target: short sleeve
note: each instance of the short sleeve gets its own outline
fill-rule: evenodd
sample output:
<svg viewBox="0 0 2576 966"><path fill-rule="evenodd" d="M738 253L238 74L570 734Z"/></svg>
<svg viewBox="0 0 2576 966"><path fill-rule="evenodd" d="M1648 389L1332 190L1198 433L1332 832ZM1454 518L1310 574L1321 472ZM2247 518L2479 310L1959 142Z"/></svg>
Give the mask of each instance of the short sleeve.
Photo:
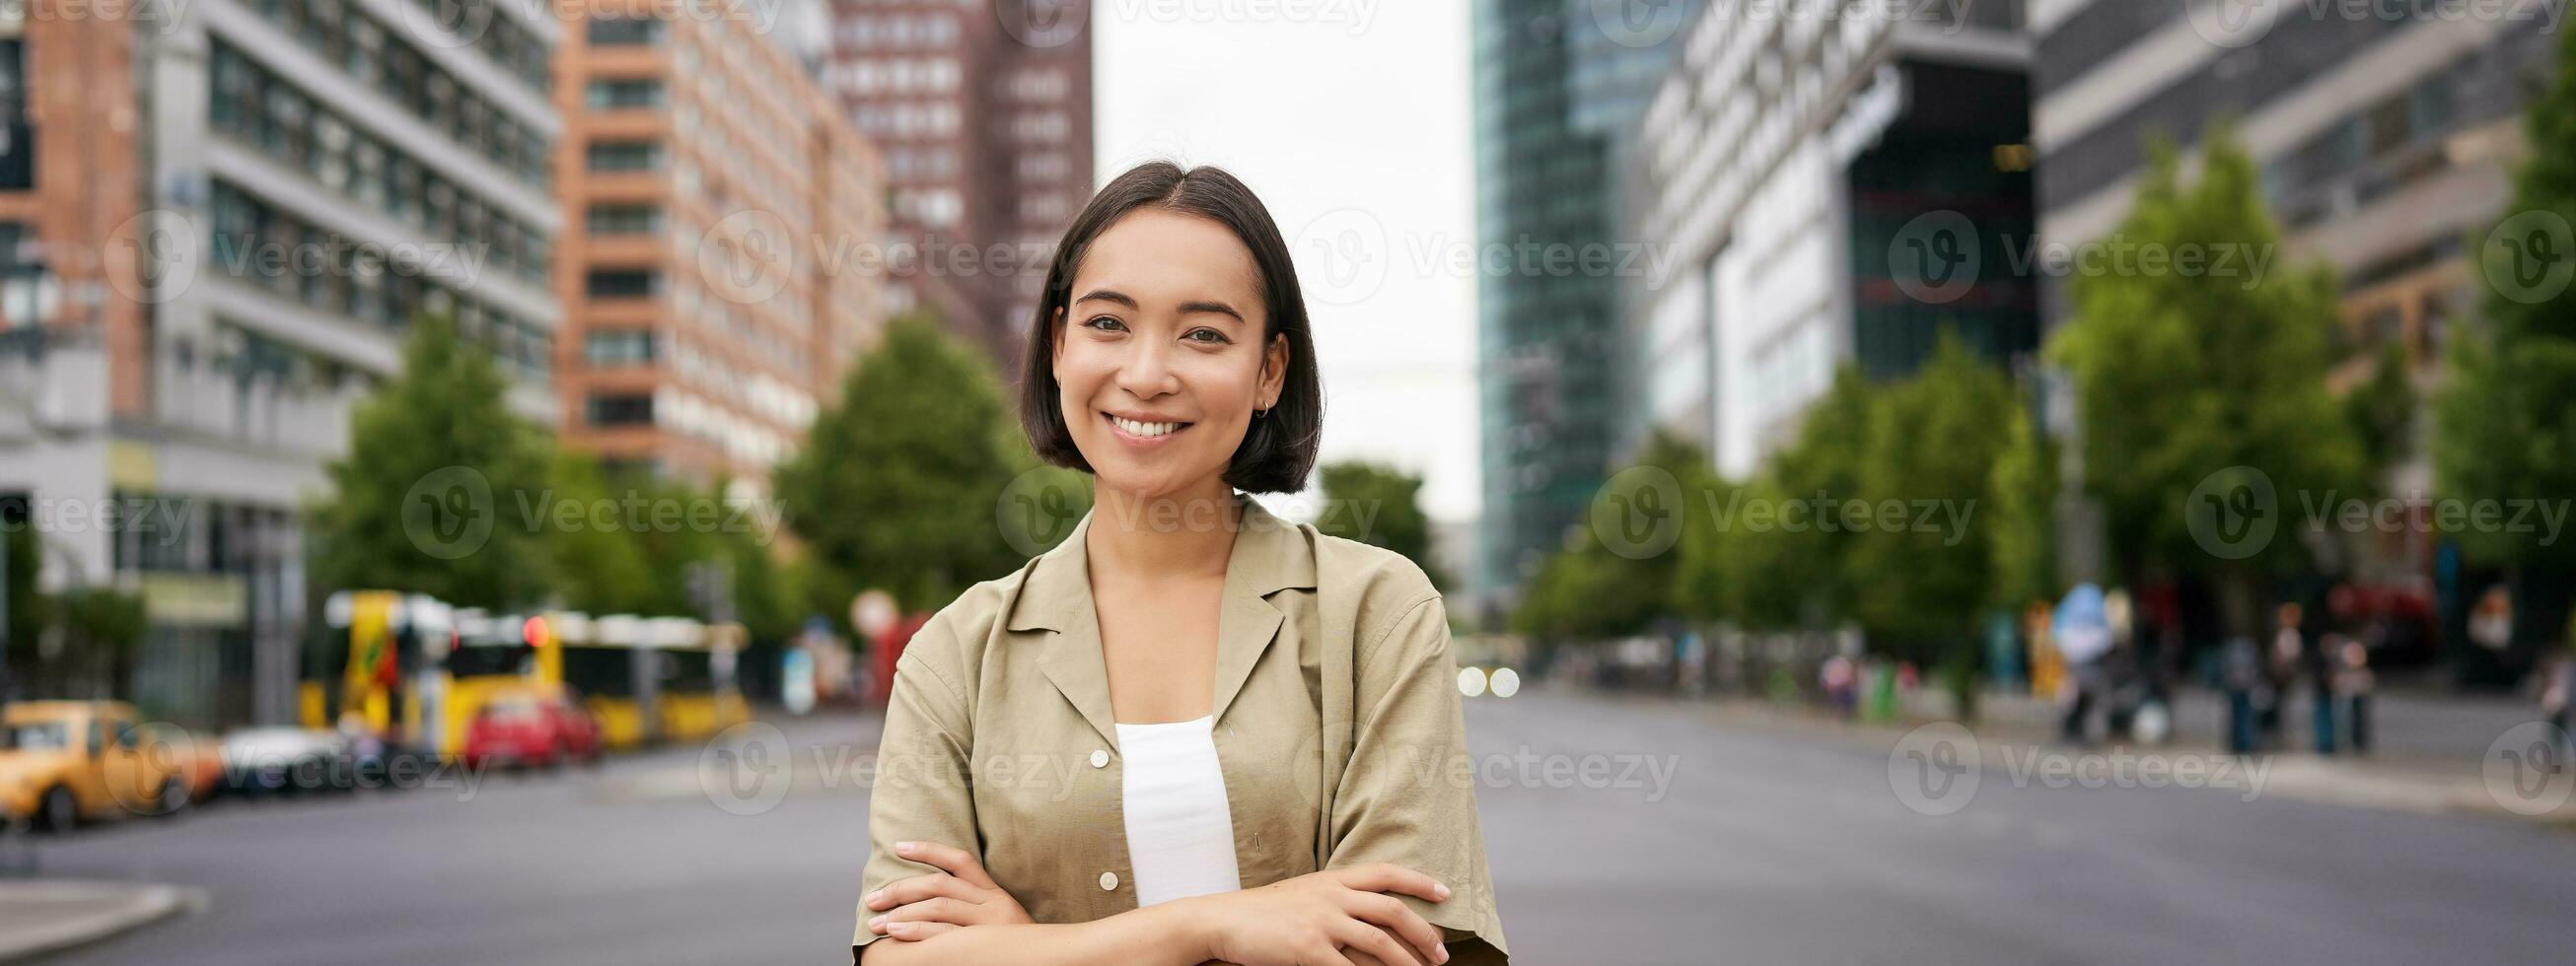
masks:
<svg viewBox="0 0 2576 966"><path fill-rule="evenodd" d="M982 853L969 778L973 735L956 663L958 650L945 621L934 618L917 633L897 663L882 732L875 779L869 795L868 836L871 851L863 872L862 896L905 878L940 871L935 867L896 856L894 842L926 840ZM881 937L865 926L874 914L858 902L852 952Z"/></svg>
<svg viewBox="0 0 2576 966"><path fill-rule="evenodd" d="M1507 963L1507 951L1491 883L1476 802L1473 764L1465 748L1463 719L1445 609L1435 595L1404 609L1386 630L1362 641L1355 655L1355 731L1352 755L1334 800L1328 869L1386 861L1419 871L1450 887L1451 898L1439 904L1399 895L1416 912L1443 929L1455 964Z"/></svg>

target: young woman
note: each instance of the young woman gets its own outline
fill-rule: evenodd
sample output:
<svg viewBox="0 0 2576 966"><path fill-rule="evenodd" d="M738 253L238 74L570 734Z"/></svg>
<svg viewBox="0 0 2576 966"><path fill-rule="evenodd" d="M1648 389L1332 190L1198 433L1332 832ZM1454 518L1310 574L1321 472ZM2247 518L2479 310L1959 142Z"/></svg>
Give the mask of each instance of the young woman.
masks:
<svg viewBox="0 0 2576 966"><path fill-rule="evenodd" d="M1042 458L1095 476L1095 507L1062 544L1008 576L974 586L920 629L897 664L873 789L854 955L871 964L1429 964L1507 961L1479 827L1442 598L1417 567L1397 554L1285 523L1239 492L1298 492L1315 461L1323 404L1307 314L1286 245L1262 203L1225 171L1149 162L1116 178L1077 216L1052 264L1030 334L1020 404L1025 432Z"/></svg>

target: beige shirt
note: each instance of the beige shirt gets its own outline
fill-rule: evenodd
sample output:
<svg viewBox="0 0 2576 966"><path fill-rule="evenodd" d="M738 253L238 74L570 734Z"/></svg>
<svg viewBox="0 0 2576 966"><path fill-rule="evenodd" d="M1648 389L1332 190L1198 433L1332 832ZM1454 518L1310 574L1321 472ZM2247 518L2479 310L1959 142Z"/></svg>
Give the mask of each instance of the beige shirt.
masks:
<svg viewBox="0 0 2576 966"><path fill-rule="evenodd" d="M1442 598L1416 565L1396 553L1284 522L1248 499L1228 564L1219 628L1213 731L1230 809L1242 888L1251 888L1324 869L1386 861L1417 870L1452 888L1445 903L1399 897L1445 932L1453 963L1503 963L1507 952L1488 871ZM895 856L894 841L934 841L977 851L991 876L1040 923L1086 923L1136 908L1123 819L1120 758L1086 557L1087 516L1062 544L1006 577L978 584L932 618L914 637L897 664L871 798L863 894L936 869ZM864 925L874 913L860 906L854 945L881 939Z"/></svg>

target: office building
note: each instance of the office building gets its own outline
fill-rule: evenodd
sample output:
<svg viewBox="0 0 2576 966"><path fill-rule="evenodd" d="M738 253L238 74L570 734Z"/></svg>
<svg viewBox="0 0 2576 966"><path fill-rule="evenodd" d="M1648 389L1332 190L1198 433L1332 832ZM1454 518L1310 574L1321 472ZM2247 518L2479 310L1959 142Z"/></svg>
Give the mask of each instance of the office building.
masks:
<svg viewBox="0 0 2576 966"><path fill-rule="evenodd" d="M1926 358L1945 328L2000 362L2037 345L2036 291L2007 255L2031 233L2030 160L2026 145L2028 45L2015 2L1982 0L1960 7L1857 3L1824 18L1812 6L1718 4L1694 26L1644 116L1638 157L1641 237L1671 250L1672 277L1638 290L1630 306L1632 371L1644 393L1643 420L1706 446L1722 474L1747 477L1796 435L1802 414L1847 364L1876 379L1905 375Z"/></svg>
<svg viewBox="0 0 2576 966"><path fill-rule="evenodd" d="M1621 242L1619 163L1637 117L1697 4L1634 5L1616 0L1501 0L1474 5L1473 38L1478 240L1484 252L1555 249L1569 253ZM1516 588L1583 513L1618 449L1625 408L1618 375L1620 286L1637 281L1609 272L1514 271L1480 273L1478 354L1484 520L1475 585L1500 598Z"/></svg>
<svg viewBox="0 0 2576 966"><path fill-rule="evenodd" d="M2522 104L2553 77L2555 39L2537 9L2504 8L2504 16L2352 16L2350 5L2289 5L2270 18L2233 22L2187 4L2042 0L2032 6L2037 41L2035 139L2040 158L2040 233L2044 244L2080 244L2112 233L2133 204L2151 136L2163 135L2190 153L2216 120L2234 119L2237 139L2263 170L2263 194L2290 242L2288 257L2330 262L2344 283L2344 318L2360 346L2396 343L2427 373L2437 360L2445 326L2478 311L2477 255L2463 240L2486 235L2511 201L2511 162L2525 151ZM2066 316L2064 285L2052 282L2047 303L2052 324ZM2430 482L2421 462L2403 471L2416 487Z"/></svg>
<svg viewBox="0 0 2576 966"><path fill-rule="evenodd" d="M880 146L891 195L889 244L913 254L898 259L887 283L888 310L899 313L922 305L938 312L955 333L990 350L1008 373L1013 371L1053 247L1092 192L1091 0L834 0L831 55L825 78L862 135ZM1010 254L992 258L994 245Z"/></svg>
<svg viewBox="0 0 2576 966"><path fill-rule="evenodd" d="M732 495L759 496L774 464L793 453L820 407L837 393L845 372L883 332L881 270L865 256L886 227L879 156L851 127L783 31L738 15L696 16L669 5L631 0L590 0L574 6L556 57L564 140L556 162L566 226L555 287L565 310L559 385L566 443L600 454L604 463L707 486L733 484Z"/></svg>
<svg viewBox="0 0 2576 966"><path fill-rule="evenodd" d="M45 590L113 586L141 594L149 623L124 693L157 715L198 723L289 720L306 618L304 501L324 491L324 463L345 451L351 407L399 368L408 325L423 313L445 313L511 377L506 405L523 416L549 423L558 412L551 377L560 308L547 282L558 218L547 168L559 127L547 76L557 25L525 5L459 0L201 0L101 18L43 1L0 10L0 94L8 128L0 169L0 495L27 500L43 543Z"/></svg>

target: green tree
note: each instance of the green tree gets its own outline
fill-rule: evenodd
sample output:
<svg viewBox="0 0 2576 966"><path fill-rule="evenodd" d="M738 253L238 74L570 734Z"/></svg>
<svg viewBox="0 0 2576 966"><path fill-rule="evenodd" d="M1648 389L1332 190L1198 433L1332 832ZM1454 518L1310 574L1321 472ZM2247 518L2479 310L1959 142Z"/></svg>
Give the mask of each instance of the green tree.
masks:
<svg viewBox="0 0 2576 966"><path fill-rule="evenodd" d="M1870 519L1840 521L1856 530L1848 562L1850 585L1864 590L1853 598L1852 614L1885 652L1929 665L1972 665L1980 641L1973 628L1992 592L1991 527L1974 514L1991 509L1990 484L2019 411L2006 375L1945 331L1932 358L1915 375L1885 387L1871 413L1871 427L1863 453L1859 499L1874 509Z"/></svg>
<svg viewBox="0 0 2576 966"><path fill-rule="evenodd" d="M1446 589L1450 583L1433 558L1430 520L1418 504L1423 478L1386 465L1361 461L1346 461L1321 467L1320 475L1326 510L1316 522L1318 531L1396 551L1420 566L1436 586Z"/></svg>
<svg viewBox="0 0 2576 966"><path fill-rule="evenodd" d="M2121 572L2134 576L2158 564L2207 577L2219 591L2235 631L2255 634L2271 576L2304 560L2292 515L2304 494L2351 493L2362 480L2359 449L2348 420L2325 382L2338 315L2336 281L2327 268L2281 266L2237 275L2140 270L2077 275L2071 283L2072 316L2048 349L2073 378L2083 444L2083 486L2098 499ZM2236 252L2239 269L2271 264L2281 234L2262 205L2257 168L2224 126L2207 137L2200 181L2183 186L2175 151L2159 143L2132 209L2115 233L2122 243L2169 252ZM2222 504L2219 512L2268 518L2278 527L2274 538L2212 546L2192 536L2189 501L2194 490L2215 479L2241 499ZM2271 483L2271 504L2261 506L2259 490L2240 466L2260 473ZM2231 517L2228 532L2245 532Z"/></svg>
<svg viewBox="0 0 2576 966"><path fill-rule="evenodd" d="M1637 578L1643 571L1632 561L1611 552L1588 527L1577 526L1567 546L1545 558L1508 622L1515 633L1551 641L1586 641L1631 635L1645 631L1656 617L1663 616L1668 587Z"/></svg>
<svg viewBox="0 0 2576 966"><path fill-rule="evenodd" d="M333 492L309 514L320 540L314 573L325 588L381 588L428 594L455 605L503 609L535 604L545 591L545 551L538 521L525 518L518 495L542 491L546 467L546 436L506 408L508 382L483 349L461 341L448 317L432 314L416 320L400 372L353 412L348 454L325 468Z"/></svg>
<svg viewBox="0 0 2576 966"><path fill-rule="evenodd" d="M732 580L739 619L755 642L780 642L795 636L810 608L804 594L805 568L799 563L783 563L769 536L754 532L729 534L728 547L732 556Z"/></svg>
<svg viewBox="0 0 2576 966"><path fill-rule="evenodd" d="M1675 547L1676 559L1669 607L1675 614L1698 621L1747 622L1741 586L1730 565L1732 557L1741 554L1745 536L1740 530L1722 524L1717 514L1742 507L1745 487L1720 476L1712 466L1703 465L1688 475L1677 474L1688 512L1687 523Z"/></svg>
<svg viewBox="0 0 2576 966"><path fill-rule="evenodd" d="M2056 599L2060 591L2056 568L2054 509L2058 495L2059 451L2028 412L2017 411L2010 417L2003 451L1995 461L1988 487L1992 508L1986 514L1991 534L1989 546L1990 586L1989 601L2000 608L2017 609L2035 599Z"/></svg>
<svg viewBox="0 0 2576 966"><path fill-rule="evenodd" d="M642 548L625 527L597 460L589 454L566 450L554 453L549 474L554 505L573 508L561 518L550 517L546 523L553 587L565 607L594 614L655 614L655 579Z"/></svg>
<svg viewBox="0 0 2576 966"><path fill-rule="evenodd" d="M1566 544L1543 562L1510 622L1517 632L1539 637L1593 639L1631 635L1646 631L1659 619L1675 615L1676 586L1683 559L1682 541L1698 525L1691 486L1710 477L1704 452L1672 434L1657 430L1631 463L1611 475L1605 487L1636 487L1636 491L1617 494L1648 514L1670 514L1674 542L1668 546L1648 542L1614 549L1597 529L1601 522L1588 515L1570 529ZM1679 488L1669 488L1664 478L1629 473L1640 468L1660 469Z"/></svg>
<svg viewBox="0 0 2576 966"><path fill-rule="evenodd" d="M1870 410L1870 431L1861 452L1859 504L1872 509L1867 520L1841 515L1836 523L1853 531L1845 561L1852 617L1870 634L1873 650L1932 669L1961 709L1972 709L1982 641L1976 624L1993 592L1993 526L1976 515L1992 511L1994 475L2021 414L2007 377L1993 364L1978 357L1951 333L1944 332L1931 359L1913 376L1881 388Z"/></svg>
<svg viewBox="0 0 2576 966"><path fill-rule="evenodd" d="M705 619L717 619L714 597L729 592L738 599L725 602L739 615L738 600L741 588L730 570L736 564L721 528L729 522L721 499L682 481L640 473L610 475L613 497L647 508L622 523L652 579L649 596L638 612L650 616L689 616ZM703 588L691 584L700 578L716 582Z"/></svg>
<svg viewBox="0 0 2576 966"><path fill-rule="evenodd" d="M2555 86L2527 106L2525 126L2531 151L2514 175L2515 197L2492 241L2482 247L2487 281L2483 330L2456 329L2449 340L2448 374L2434 404L2433 460L2437 485L2448 497L2464 499L2558 499L2576 491L2576 349L2576 290L2567 285L2569 221L2576 220L2576 30L2561 34ZM2489 528L2455 535L2471 560L2505 568L2518 587L2516 615L2526 635L2548 636L2565 626L2568 586L2576 577L2576 540L2541 541L2532 534ZM2535 281L2524 261L2543 251L2555 252ZM2551 250L2531 244L2534 233L2553 235Z"/></svg>
<svg viewBox="0 0 2576 966"><path fill-rule="evenodd" d="M1825 528L1816 510L1863 496L1867 483L1865 462L1876 421L1880 390L1854 367L1844 366L1825 395L1807 408L1792 444L1775 456L1765 480L1747 497L1745 508L1760 511L1776 522L1760 527L1760 517L1746 516L1734 524L1748 533L1729 570L1745 584L1744 612L1754 626L1821 628L1851 614L1860 590L1851 584L1848 560L1859 535L1844 527Z"/></svg>
<svg viewBox="0 0 2576 966"><path fill-rule="evenodd" d="M981 355L952 341L929 315L915 314L893 321L881 346L862 359L810 428L804 449L777 469L775 481L787 525L803 542L813 569L808 601L815 611L845 621L850 597L863 588L884 587L908 610L935 609L971 583L1004 574L1025 559L997 530L997 510L1026 460L1004 444L1009 416L990 365Z"/></svg>

